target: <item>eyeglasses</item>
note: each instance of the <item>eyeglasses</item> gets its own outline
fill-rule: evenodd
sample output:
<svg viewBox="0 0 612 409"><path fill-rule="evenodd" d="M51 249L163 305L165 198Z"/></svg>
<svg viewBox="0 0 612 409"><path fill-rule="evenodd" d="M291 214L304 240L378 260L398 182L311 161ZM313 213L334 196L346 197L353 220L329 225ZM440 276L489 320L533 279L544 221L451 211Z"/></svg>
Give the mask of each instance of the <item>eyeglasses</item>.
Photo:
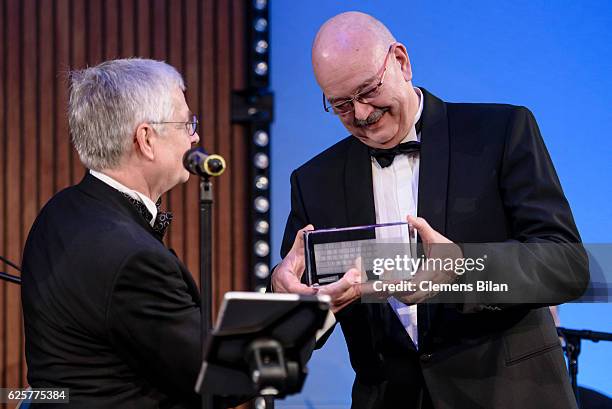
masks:
<svg viewBox="0 0 612 409"><path fill-rule="evenodd" d="M390 46L385 58L381 75L378 82L356 93L351 98L344 98L337 100L329 105L325 95L323 92L323 102L324 110L338 115L346 115L354 111L354 102L355 100L361 103L369 103L380 94L380 90L383 84L384 78L386 73L388 58L397 43L392 43Z"/></svg>
<svg viewBox="0 0 612 409"><path fill-rule="evenodd" d="M193 136L196 132L199 122L195 113L192 117L191 121L183 122L172 122L168 121L158 122L150 122L150 124L183 124L185 127L190 136Z"/></svg>

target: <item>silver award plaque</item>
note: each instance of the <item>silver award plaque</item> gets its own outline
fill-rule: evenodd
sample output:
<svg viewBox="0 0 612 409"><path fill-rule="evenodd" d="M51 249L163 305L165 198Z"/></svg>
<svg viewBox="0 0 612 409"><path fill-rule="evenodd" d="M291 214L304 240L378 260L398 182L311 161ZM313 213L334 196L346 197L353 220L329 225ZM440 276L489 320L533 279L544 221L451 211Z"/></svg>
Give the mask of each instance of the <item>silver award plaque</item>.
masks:
<svg viewBox="0 0 612 409"><path fill-rule="evenodd" d="M384 270L385 278L391 278L394 272L387 270L380 265L383 260L399 258L408 259L416 256L416 238L410 231L408 223L404 222L397 222L364 226L325 229L309 231L304 233L306 272L307 281L308 285L327 284L337 281L351 268L356 268L366 274L369 279L379 277Z"/></svg>

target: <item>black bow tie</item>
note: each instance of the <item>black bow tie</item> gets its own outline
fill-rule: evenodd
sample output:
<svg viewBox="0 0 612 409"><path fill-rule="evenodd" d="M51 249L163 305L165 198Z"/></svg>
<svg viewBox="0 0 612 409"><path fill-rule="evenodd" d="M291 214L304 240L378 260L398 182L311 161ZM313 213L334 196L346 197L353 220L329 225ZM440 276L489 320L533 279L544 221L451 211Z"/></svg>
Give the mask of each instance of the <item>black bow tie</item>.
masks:
<svg viewBox="0 0 612 409"><path fill-rule="evenodd" d="M381 167L384 168L391 165L396 155L401 154L411 154L420 152L420 142L416 141L411 141L402 143L393 148L385 149L369 148L370 155L375 158ZM422 132L422 113L421 116L415 125L415 129L417 136Z"/></svg>
<svg viewBox="0 0 612 409"><path fill-rule="evenodd" d="M156 203L157 210L157 215L154 223L152 228L156 236L162 241L163 237L173 218L173 214L170 212L160 211L161 201L160 197ZM122 192L122 193L138 211L149 224L152 219L152 215L147 208L145 204L138 200Z"/></svg>
<svg viewBox="0 0 612 409"><path fill-rule="evenodd" d="M412 154L420 152L420 142L416 141L410 141L408 142L402 143L390 149L383 149L369 148L370 155L375 158L381 167L383 168L387 167L391 165L396 155L401 154Z"/></svg>

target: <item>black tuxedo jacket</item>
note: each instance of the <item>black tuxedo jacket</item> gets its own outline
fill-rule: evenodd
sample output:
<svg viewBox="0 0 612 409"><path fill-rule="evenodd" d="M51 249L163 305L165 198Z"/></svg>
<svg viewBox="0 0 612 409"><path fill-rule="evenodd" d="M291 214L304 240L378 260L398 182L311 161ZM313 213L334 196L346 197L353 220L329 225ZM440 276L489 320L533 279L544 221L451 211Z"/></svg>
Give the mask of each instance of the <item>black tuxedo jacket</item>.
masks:
<svg viewBox="0 0 612 409"><path fill-rule="evenodd" d="M70 389L70 407L95 408L195 408L200 404L194 388L201 360L200 331L200 301L197 288L190 273L177 257L156 238L150 226L122 194L88 173L81 183L57 194L43 209L33 225L24 250L22 297L25 326L28 381L32 387L61 387Z"/></svg>
<svg viewBox="0 0 612 409"><path fill-rule="evenodd" d="M348 345L351 363L356 373L352 404L354 408L419 408L426 397L421 391L425 384L435 408L555 409L576 407L572 394L554 324L548 310L530 305L506 305L469 313L462 306L443 304L418 305L419 348L417 352L389 304L369 304L356 302L336 315ZM424 90L424 108L422 119L418 212L433 228L453 241L461 243L530 242L578 243L580 239L568 205L533 116L526 108L508 105L446 103ZM283 257L289 251L297 230L310 223L319 228L375 224L371 164L368 148L350 135L294 171L291 176L291 210L287 223L281 253ZM565 301L579 296L589 280L586 253L573 250L551 263L542 274L515 262L506 266L516 280L537 284L541 290L549 284L568 289L558 301Z"/></svg>

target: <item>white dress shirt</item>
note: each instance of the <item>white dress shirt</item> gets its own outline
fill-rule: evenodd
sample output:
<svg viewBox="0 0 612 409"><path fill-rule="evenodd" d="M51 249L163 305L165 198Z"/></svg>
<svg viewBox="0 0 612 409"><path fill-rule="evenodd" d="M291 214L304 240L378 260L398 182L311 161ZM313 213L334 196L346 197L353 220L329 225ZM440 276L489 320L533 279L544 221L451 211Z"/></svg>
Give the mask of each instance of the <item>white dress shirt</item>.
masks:
<svg viewBox="0 0 612 409"><path fill-rule="evenodd" d="M405 221L407 215L417 216L419 169L420 158L418 154L410 155L400 154L395 157L391 165L383 169L375 159L371 157L373 190L377 223L388 223ZM408 306L391 296L389 302L415 345L418 349L417 306L413 305ZM423 109L423 98L420 89L414 88L419 98L419 106L414 119L414 124L419 120ZM420 141L420 136L416 132L415 126L413 125L408 134L401 143L412 141ZM397 235L388 228L377 233L377 238L392 238L384 237L387 231L387 235ZM406 243L408 238L404 237Z"/></svg>
<svg viewBox="0 0 612 409"><path fill-rule="evenodd" d="M113 188L119 191L128 195L134 199L139 201L143 203L151 214L152 218L150 223L153 228L157 214L157 208L154 202L150 198L143 194L139 192L129 188L109 176L94 170L89 170L90 174Z"/></svg>

